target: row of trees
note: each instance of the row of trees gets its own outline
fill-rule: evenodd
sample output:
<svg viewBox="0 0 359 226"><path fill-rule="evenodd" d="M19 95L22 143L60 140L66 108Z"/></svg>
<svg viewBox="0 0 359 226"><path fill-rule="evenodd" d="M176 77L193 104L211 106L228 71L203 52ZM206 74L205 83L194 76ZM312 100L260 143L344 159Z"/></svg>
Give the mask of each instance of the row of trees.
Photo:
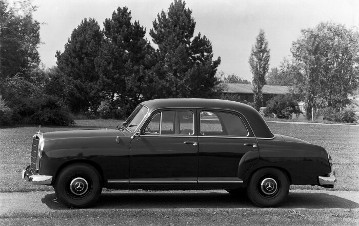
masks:
<svg viewBox="0 0 359 226"><path fill-rule="evenodd" d="M253 82L255 97L255 107L261 106L262 102L260 89L267 83L273 85L285 85L294 87L292 91L298 100L304 100L308 119L312 116L312 110L330 108L334 111L339 112L350 103L349 97L354 91L358 89L359 81L359 36L358 32L345 28L344 26L331 23L321 23L314 28L302 30L301 37L292 44L291 52L292 56L283 60L279 68L272 68L266 80L265 77L269 67L269 53L268 44L262 30L258 35L255 46L253 47L249 62L253 75Z"/></svg>
<svg viewBox="0 0 359 226"><path fill-rule="evenodd" d="M175 0L170 6L167 13L163 11L159 14L153 23L153 27L149 32L153 42L153 47L145 38L146 30L136 21L132 21L131 12L125 7L120 7L113 13L111 18L105 20L103 30L101 30L97 22L93 19L84 19L80 25L74 30L63 52L56 52L59 73L57 76L65 80L67 92L62 90L58 93L65 93L70 94L63 98L69 103L71 110L76 113L90 110L95 113L102 101L107 101L114 110L119 107L127 112L131 110L140 102L147 99L166 97L212 97L216 92L215 88L219 81L215 75L221 58L213 60L212 46L210 41L200 33L195 36L194 32L196 24L191 12L181 0Z"/></svg>
<svg viewBox="0 0 359 226"><path fill-rule="evenodd" d="M51 113L62 112L65 119L55 124L68 124L68 111L77 114L86 113L97 114L99 109L103 109L110 113L110 117L124 117L140 102L147 99L169 97L210 97L217 94L217 87L219 80L216 76L217 67L220 63L220 58L214 59L211 42L201 33L195 34L195 22L191 11L182 0L175 0L170 6L167 12L162 11L153 22L153 27L150 31L152 44L145 38L146 30L138 21L133 21L130 10L125 7L119 7L103 24L103 30L95 19L84 19L78 27L74 29L67 43L63 52L56 52L57 66L46 71L39 69L39 59L37 48L40 43L39 34L39 23L31 17L35 9L28 0L18 4L19 8L10 7L6 0L0 0L1 32L1 71L0 106L7 111L11 110L12 118L24 122L44 122L44 117L34 121L34 115L38 115L51 105ZM49 123L54 123L52 119L48 119ZM17 36L13 38L12 33Z"/></svg>

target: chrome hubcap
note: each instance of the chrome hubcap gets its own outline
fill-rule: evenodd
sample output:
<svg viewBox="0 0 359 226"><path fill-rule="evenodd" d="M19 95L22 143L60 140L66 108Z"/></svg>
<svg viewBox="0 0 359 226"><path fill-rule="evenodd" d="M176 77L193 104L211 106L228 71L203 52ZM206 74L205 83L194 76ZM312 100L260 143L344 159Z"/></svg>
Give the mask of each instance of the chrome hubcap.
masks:
<svg viewBox="0 0 359 226"><path fill-rule="evenodd" d="M88 183L84 178L78 177L74 179L73 179L70 184L70 190L74 195L79 196L83 195L84 194L88 191Z"/></svg>
<svg viewBox="0 0 359 226"><path fill-rule="evenodd" d="M272 178L266 178L262 180L260 187L261 187L261 191L266 195L272 195L276 193L278 189L277 182Z"/></svg>

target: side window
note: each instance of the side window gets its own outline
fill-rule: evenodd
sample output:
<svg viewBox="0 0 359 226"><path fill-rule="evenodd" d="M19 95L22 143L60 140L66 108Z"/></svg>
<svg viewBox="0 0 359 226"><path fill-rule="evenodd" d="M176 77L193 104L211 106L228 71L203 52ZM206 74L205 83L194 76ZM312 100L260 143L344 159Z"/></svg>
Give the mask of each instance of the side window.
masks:
<svg viewBox="0 0 359 226"><path fill-rule="evenodd" d="M222 126L217 115L212 112L206 111L202 111L200 114L200 133L201 135L210 136L224 135Z"/></svg>
<svg viewBox="0 0 359 226"><path fill-rule="evenodd" d="M163 111L162 114L161 129L161 133L159 134L174 134L174 125L175 115L175 111Z"/></svg>
<svg viewBox="0 0 359 226"><path fill-rule="evenodd" d="M234 114L228 112L210 111L202 111L200 114L200 134L204 136L223 136L242 137L247 136L248 132L241 118Z"/></svg>
<svg viewBox="0 0 359 226"><path fill-rule="evenodd" d="M176 134L183 135L193 135L194 133L194 115L192 111L187 110L185 111L177 111L178 130L177 129Z"/></svg>
<svg viewBox="0 0 359 226"><path fill-rule="evenodd" d="M161 117L161 113L156 113L158 114L155 114L152 118L150 122L147 126L144 132L146 133L144 134L160 134L160 125Z"/></svg>
<svg viewBox="0 0 359 226"><path fill-rule="evenodd" d="M149 135L193 135L194 131L194 115L192 111L188 110L167 110L156 113L153 117L152 115L151 121L147 125L143 133Z"/></svg>

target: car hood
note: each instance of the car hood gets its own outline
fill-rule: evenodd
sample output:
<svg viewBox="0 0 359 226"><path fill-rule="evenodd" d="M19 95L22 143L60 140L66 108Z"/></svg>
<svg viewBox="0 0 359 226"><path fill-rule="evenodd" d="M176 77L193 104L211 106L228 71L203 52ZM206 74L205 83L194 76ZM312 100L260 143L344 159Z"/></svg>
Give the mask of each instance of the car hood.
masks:
<svg viewBox="0 0 359 226"><path fill-rule="evenodd" d="M68 157L83 156L81 157L103 155L107 154L111 156L116 154L120 150L122 150L122 154L128 154L131 133L124 131L113 129L97 129L95 130L76 130L66 131L48 132L43 134L44 142L44 147L43 151L50 157L58 158L67 156Z"/></svg>

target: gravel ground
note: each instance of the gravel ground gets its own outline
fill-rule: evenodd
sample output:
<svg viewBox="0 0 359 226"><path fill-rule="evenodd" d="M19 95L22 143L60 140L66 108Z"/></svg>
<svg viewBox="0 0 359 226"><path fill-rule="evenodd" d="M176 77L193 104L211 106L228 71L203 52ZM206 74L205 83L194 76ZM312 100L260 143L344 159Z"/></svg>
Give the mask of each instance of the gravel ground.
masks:
<svg viewBox="0 0 359 226"><path fill-rule="evenodd" d="M359 192L337 191L323 191L301 190L290 193L287 201L279 208L256 208L244 197L234 198L224 191L150 192L137 191L133 192L105 192L95 207L87 209L69 209L57 202L55 194L51 192L7 193L0 193L0 225L239 225L350 225L359 225Z"/></svg>

